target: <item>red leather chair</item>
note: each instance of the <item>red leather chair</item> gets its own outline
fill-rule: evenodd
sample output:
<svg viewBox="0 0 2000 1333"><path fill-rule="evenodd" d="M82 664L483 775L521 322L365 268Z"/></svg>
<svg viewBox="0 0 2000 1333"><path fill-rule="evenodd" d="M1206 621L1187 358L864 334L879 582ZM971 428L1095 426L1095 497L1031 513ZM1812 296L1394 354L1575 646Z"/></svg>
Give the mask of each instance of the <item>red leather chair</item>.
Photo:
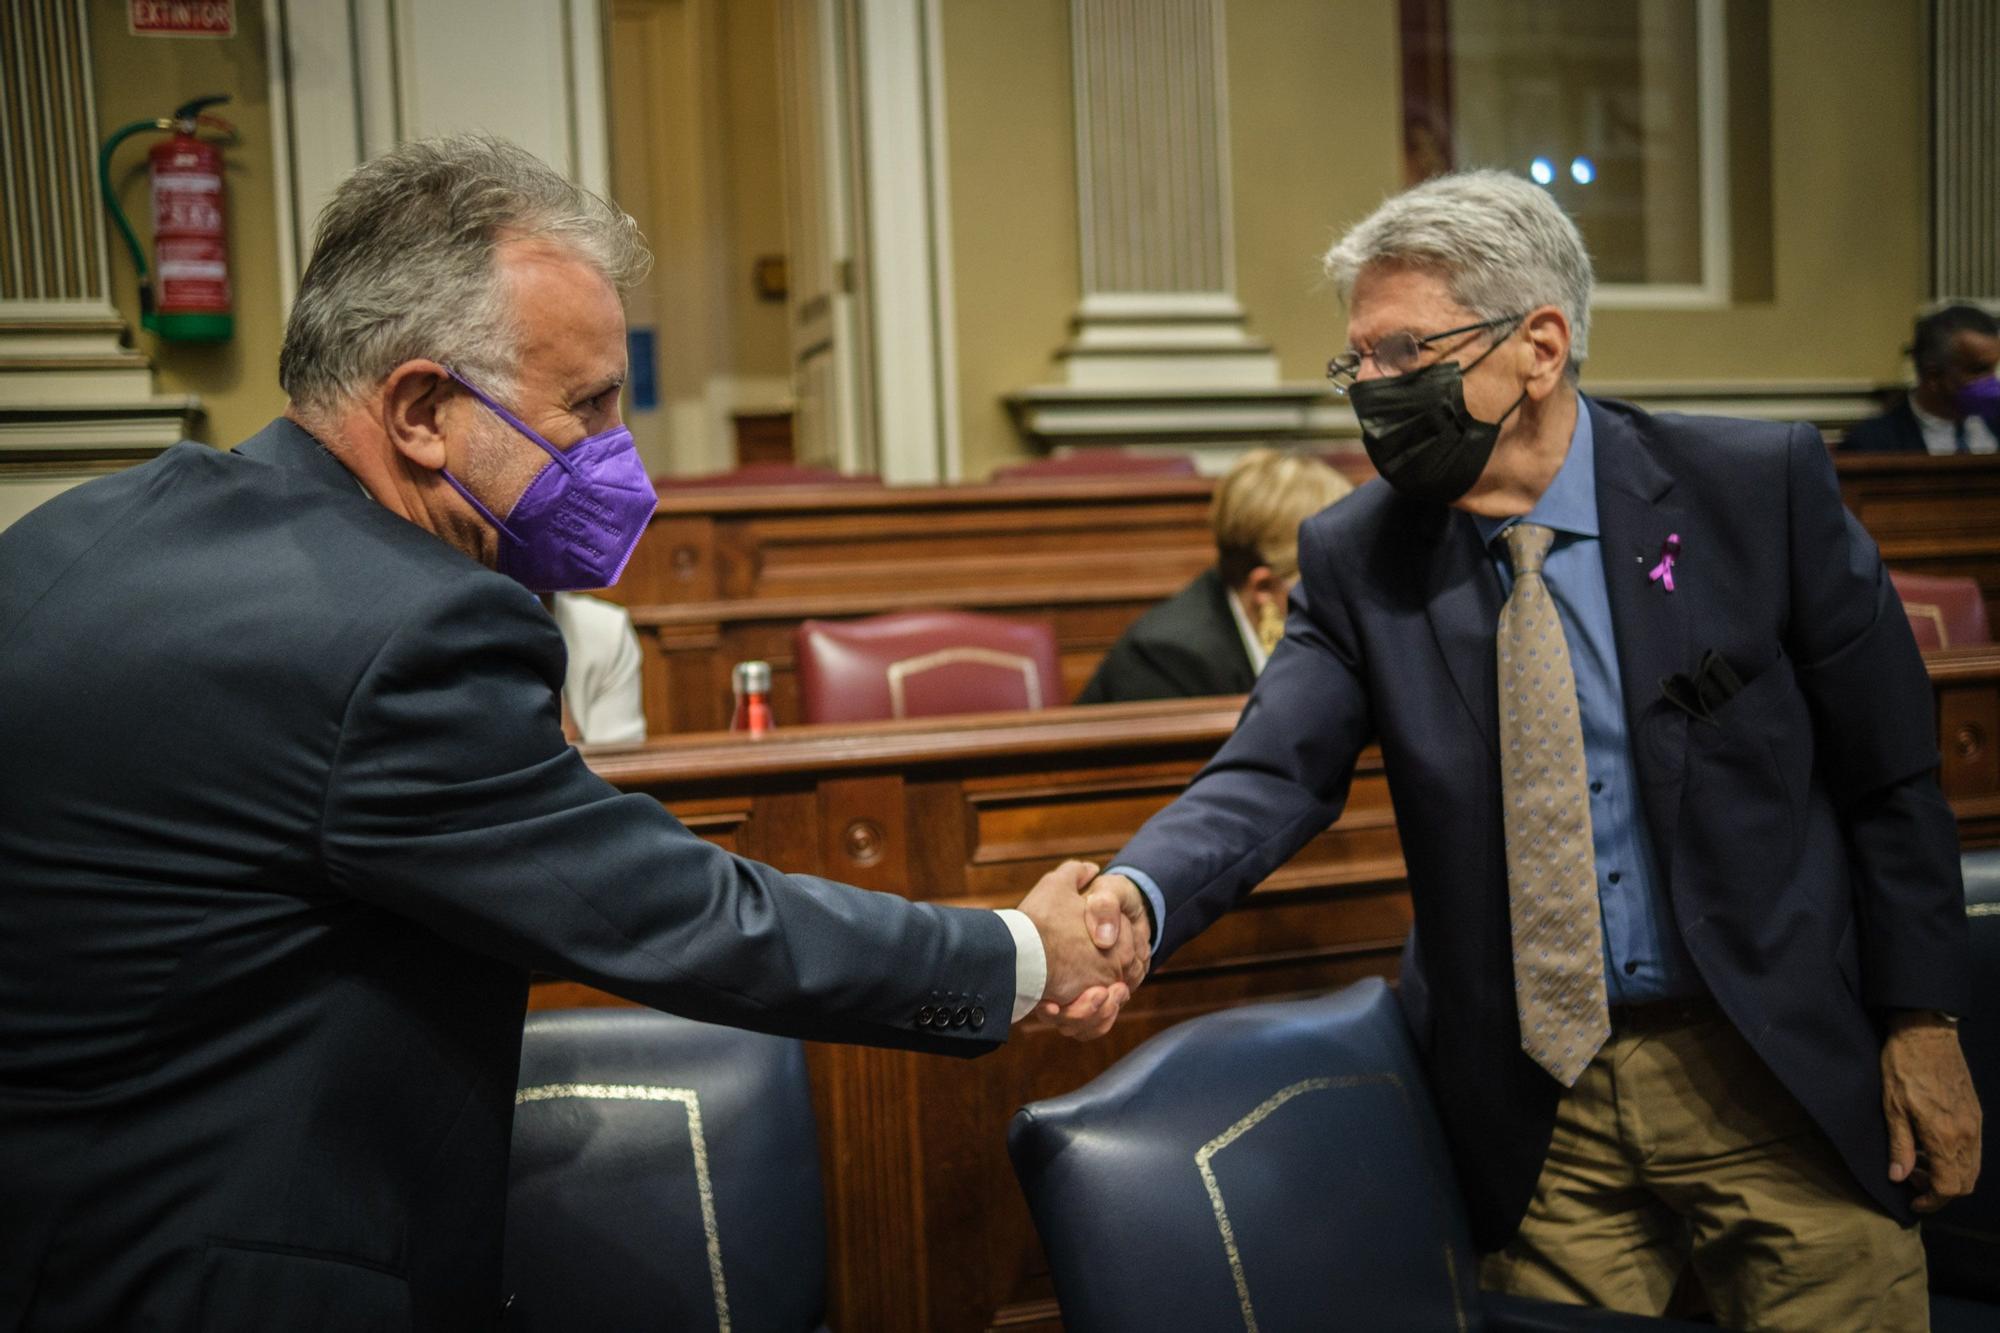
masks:
<svg viewBox="0 0 2000 1333"><path fill-rule="evenodd" d="M874 475L848 475L829 468L769 462L745 464L727 472L702 476L685 477L662 475L652 479L657 490L670 491L777 487L880 487L884 484L881 477Z"/></svg>
<svg viewBox="0 0 2000 1333"><path fill-rule="evenodd" d="M1055 636L1051 625L962 612L892 613L853 621L804 620L795 633L802 715L807 723L861 721L1050 707L1062 702Z"/></svg>
<svg viewBox="0 0 2000 1333"><path fill-rule="evenodd" d="M1988 643L1992 641L1984 594L1975 578L1931 576L1891 570L1889 575L1902 601L1920 650Z"/></svg>
<svg viewBox="0 0 2000 1333"><path fill-rule="evenodd" d="M994 470L989 478L993 482L1029 482L1095 478L1146 476L1164 477L1168 476L1191 477L1198 475L1194 460L1187 455L1139 454L1104 448L1084 448L1070 454L1003 466Z"/></svg>

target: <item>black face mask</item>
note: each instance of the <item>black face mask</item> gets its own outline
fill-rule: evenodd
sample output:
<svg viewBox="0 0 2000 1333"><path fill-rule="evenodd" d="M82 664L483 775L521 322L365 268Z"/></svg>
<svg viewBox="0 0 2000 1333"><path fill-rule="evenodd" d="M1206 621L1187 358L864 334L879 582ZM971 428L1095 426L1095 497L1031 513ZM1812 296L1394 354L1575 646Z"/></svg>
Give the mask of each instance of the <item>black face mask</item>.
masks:
<svg viewBox="0 0 2000 1333"><path fill-rule="evenodd" d="M1469 491L1481 475L1495 447L1503 423L1526 397L1526 389L1498 422L1488 423L1473 418L1465 404L1462 385L1464 371L1455 362L1443 361L1403 375L1358 381L1347 392L1361 426L1364 445L1374 467L1393 488L1415 499L1449 505Z"/></svg>

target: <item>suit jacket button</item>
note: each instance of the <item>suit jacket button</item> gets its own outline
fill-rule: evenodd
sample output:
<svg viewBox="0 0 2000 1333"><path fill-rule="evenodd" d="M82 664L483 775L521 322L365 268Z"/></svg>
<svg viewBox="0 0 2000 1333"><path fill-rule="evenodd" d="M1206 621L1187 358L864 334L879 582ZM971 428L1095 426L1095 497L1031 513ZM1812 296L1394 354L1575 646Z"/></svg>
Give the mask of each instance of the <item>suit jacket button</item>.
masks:
<svg viewBox="0 0 2000 1333"><path fill-rule="evenodd" d="M952 1013L951 1024L954 1028L965 1027L970 1020L971 1010L969 1006L961 1006Z"/></svg>
<svg viewBox="0 0 2000 1333"><path fill-rule="evenodd" d="M986 1020L986 1013L983 1007L975 1006L971 1008L969 1025L975 1032L982 1029Z"/></svg>
<svg viewBox="0 0 2000 1333"><path fill-rule="evenodd" d="M931 1025L935 1011L931 1005L925 1004L917 1010L915 1020L917 1025L921 1027Z"/></svg>

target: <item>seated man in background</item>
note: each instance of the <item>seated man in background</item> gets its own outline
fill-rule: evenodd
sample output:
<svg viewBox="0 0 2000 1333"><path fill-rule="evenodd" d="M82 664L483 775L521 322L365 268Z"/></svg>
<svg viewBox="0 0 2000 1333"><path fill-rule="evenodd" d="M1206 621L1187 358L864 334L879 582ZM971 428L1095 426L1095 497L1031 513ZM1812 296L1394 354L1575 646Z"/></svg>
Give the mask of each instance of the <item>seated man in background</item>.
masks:
<svg viewBox="0 0 2000 1333"><path fill-rule="evenodd" d="M641 681L641 651L628 614L622 606L583 593L559 592L543 598L561 633L568 656L561 693L563 732L570 740L590 744L628 744L644 741L646 732Z"/></svg>
<svg viewBox="0 0 2000 1333"><path fill-rule="evenodd" d="M1995 423L2000 420L2000 383L1995 380L1996 363L2000 363L2000 321L1974 305L1952 305L1918 319L1910 352L1918 380L1904 401L1882 415L1856 424L1840 446L1848 452L1905 452L1933 454L1990 454L2000 450Z"/></svg>
<svg viewBox="0 0 2000 1333"><path fill-rule="evenodd" d="M1119 638L1075 702L1084 704L1247 693L1284 630L1286 600L1297 574L1297 533L1301 522L1353 491L1352 485L1325 464L1308 456L1266 448L1249 451L1219 483L1210 512L1219 560L1172 598L1147 612Z"/></svg>

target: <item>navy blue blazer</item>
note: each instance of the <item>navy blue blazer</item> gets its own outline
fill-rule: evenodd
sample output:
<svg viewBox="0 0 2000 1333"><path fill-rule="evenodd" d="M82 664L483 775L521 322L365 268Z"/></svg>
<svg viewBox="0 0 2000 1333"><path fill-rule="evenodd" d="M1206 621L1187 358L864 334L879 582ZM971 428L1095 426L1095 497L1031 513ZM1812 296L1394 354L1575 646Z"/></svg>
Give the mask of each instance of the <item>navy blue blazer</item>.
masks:
<svg viewBox="0 0 2000 1333"><path fill-rule="evenodd" d="M1928 453L1921 427L1909 403L1906 399L1884 413L1857 423L1848 431L1840 446L1842 452L1899 452Z"/></svg>
<svg viewBox="0 0 2000 1333"><path fill-rule="evenodd" d="M1013 939L999 918L782 874L698 839L648 796L619 793L589 771L560 733L561 635L535 597L375 503L307 433L280 420L232 453L184 443L146 464L68 492L0 533L0 1174L0 1328L490 1329L497 1321L509 1133L530 970L571 977L686 1016L795 1036L978 1054L1005 1038L1014 989ZM983 996L984 1029L927 1027L918 1016L940 990Z"/></svg>
<svg viewBox="0 0 2000 1333"><path fill-rule="evenodd" d="M1644 413L1623 404L1585 400L1594 428L1601 544L1644 810L1683 940L1719 1005L1831 1139L1870 1198L1906 1221L1908 1187L1890 1184L1878 1064L1883 1010L1964 1007L1968 962L1954 819L1933 775L1938 761L1928 676L1873 542L1842 506L1826 448L1811 427ZM1429 1005L1423 1043L1480 1246L1497 1249L1516 1230L1545 1158L1560 1086L1521 1052L1514 994L1497 743L1496 625L1502 602L1499 579L1468 515L1412 501L1376 481L1301 527L1301 571L1284 640L1259 679L1233 736L1182 797L1148 823L1116 859L1151 873L1165 896L1162 959L1227 910L1341 812L1359 750L1379 739L1409 877ZM1661 679L1695 669L1706 651L1720 651L1745 684L1711 719L1697 720L1662 697ZM1674 593L1646 577L1670 534L1681 538Z"/></svg>

